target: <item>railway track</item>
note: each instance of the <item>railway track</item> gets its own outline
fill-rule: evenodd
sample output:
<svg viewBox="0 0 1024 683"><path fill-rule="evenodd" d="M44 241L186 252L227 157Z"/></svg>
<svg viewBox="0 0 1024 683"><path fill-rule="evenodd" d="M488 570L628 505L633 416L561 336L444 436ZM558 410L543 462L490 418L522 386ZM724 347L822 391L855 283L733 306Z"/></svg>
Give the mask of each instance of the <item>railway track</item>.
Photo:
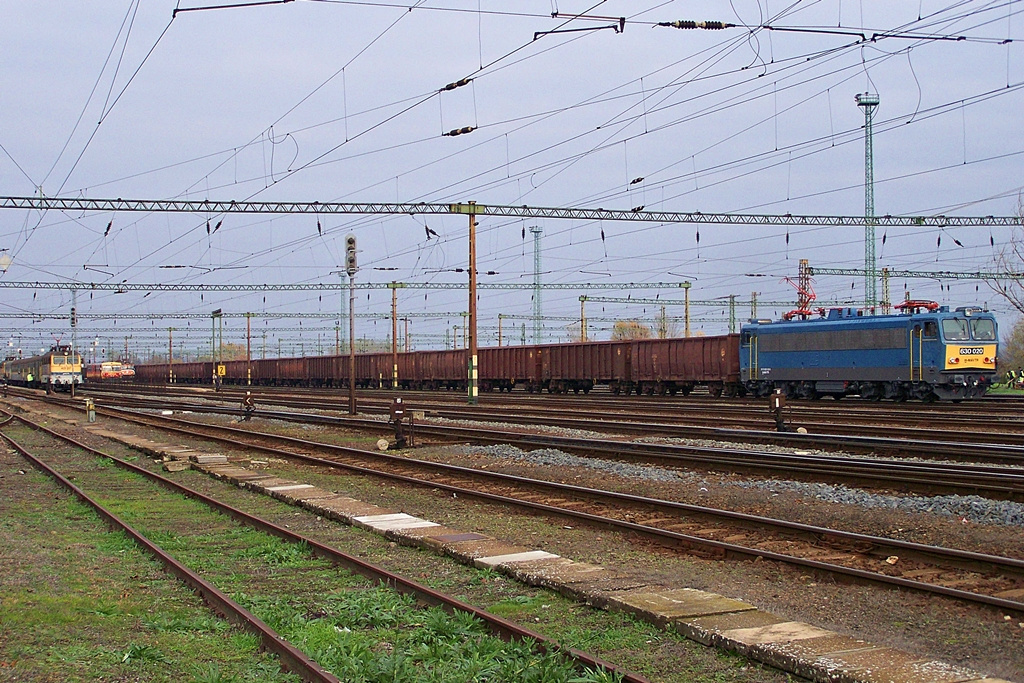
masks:
<svg viewBox="0 0 1024 683"><path fill-rule="evenodd" d="M497 428L416 423L416 434L449 440L459 439L482 443L509 443L528 448L553 448L646 464L757 473L887 488L923 494L977 494L999 499L1024 500L1024 471L1003 464L1020 465L1024 460L1024 449L1009 446L932 442L910 444L892 439L846 437L838 440L809 435L792 435L795 441L773 439L773 432L755 436L768 442L816 448L829 447L848 450L859 445L863 451L893 451L934 458L944 455L997 464L968 464L939 461L895 461L890 459L842 456L798 451L791 453L719 446L705 446L625 440L615 437L566 437ZM388 426L379 420L260 409L258 414L264 418L352 427L390 432ZM186 412L240 415L241 410L216 406L124 397L103 404L155 410L170 409ZM527 424L628 432L631 426L607 420L587 421L551 417L534 419ZM687 438L700 437L725 441L744 440L745 433L722 429L700 434L689 428L684 432ZM681 433L655 424L651 430L638 433L659 436L677 436ZM515 418L497 415L492 418L507 423Z"/></svg>
<svg viewBox="0 0 1024 683"><path fill-rule="evenodd" d="M584 429L598 429L630 435L676 436L683 431L692 438L745 441L815 448L839 447L857 452L880 452L893 455L979 459L985 462L1024 465L1024 422L1018 418L990 421L990 425L1002 425L996 432L982 429L986 423L959 418L947 429L900 426L865 415L860 422L839 421L844 417L814 414L813 418L797 413L786 417L791 428L804 427L808 434L774 432L774 422L764 406L721 408L716 403L667 410L663 408L639 410L634 404L631 408L595 410L593 405L565 398L537 404L533 401L493 403L470 407L453 400L440 400L417 393L415 399L406 399L407 410L422 409L437 417L456 420L514 422L526 425L553 425ZM257 388L255 396L260 403L310 410L322 410L326 407L323 395L282 392L262 392ZM238 400L240 393L172 389L160 396L184 396L226 401ZM385 415L389 409L392 393L359 400L360 412ZM124 391L101 389L93 393L98 396L122 395ZM967 449L980 444L987 445L985 449ZM348 409L338 401L338 410Z"/></svg>
<svg viewBox="0 0 1024 683"><path fill-rule="evenodd" d="M1024 560L906 542L604 490L585 488L555 481L540 480L355 449L229 427L117 410L109 413L140 424L225 444L398 482L437 489L463 497L470 496L547 515L555 515L615 529L666 545L712 556L768 559L850 580L866 581L936 594L1023 614Z"/></svg>
<svg viewBox="0 0 1024 683"><path fill-rule="evenodd" d="M726 414L763 413L767 404L767 400L750 398L715 398L705 393L695 392L687 397L645 396L621 397L598 388L588 394L556 395L521 391L480 393L479 405L507 404L512 403L552 407L563 405L590 406L625 410L664 411L712 410ZM927 416L928 420L973 415L987 419L1007 418L1011 422L1020 415L1024 400L1023 396L993 396L957 403L946 402L928 403L913 402L903 403L862 401L857 399L838 401L825 399L814 401L795 399L787 404L796 415L804 411L813 413L900 421L917 416ZM329 397L340 402L347 399L347 389L340 388L258 385L223 385L221 393L252 391L264 394ZM465 392L411 390L386 388L372 389L357 389L357 397L387 399L399 395L422 400L465 404ZM86 389L163 393L169 391L200 393L213 392L210 386L188 384L92 383Z"/></svg>
<svg viewBox="0 0 1024 683"><path fill-rule="evenodd" d="M326 670L202 576L183 564L142 533L118 517L85 490L116 491L116 495L153 495L151 487L141 493L133 488L136 483L155 483L168 492L182 495L202 503L212 510L222 513L237 523L305 547L313 554L375 582L382 583L403 594L413 596L417 602L471 615L485 624L492 634L503 639L536 643L540 651L557 652L574 661L581 670L585 667L603 670L623 681L646 683L647 679L576 649L564 647L535 632L408 578L401 576L261 518L249 514L153 472L96 449L24 417L0 412L4 417L0 429L15 420L41 433L101 460L114 463L120 470L136 475L134 479L111 475L111 468L82 466L81 462L72 466L75 484L42 458L33 454L7 434L0 432L0 437L34 466L47 474L102 516L111 526L126 533L168 570L195 590L217 611L233 622L257 634L265 647L275 653L286 667L306 681L333 683L341 680Z"/></svg>

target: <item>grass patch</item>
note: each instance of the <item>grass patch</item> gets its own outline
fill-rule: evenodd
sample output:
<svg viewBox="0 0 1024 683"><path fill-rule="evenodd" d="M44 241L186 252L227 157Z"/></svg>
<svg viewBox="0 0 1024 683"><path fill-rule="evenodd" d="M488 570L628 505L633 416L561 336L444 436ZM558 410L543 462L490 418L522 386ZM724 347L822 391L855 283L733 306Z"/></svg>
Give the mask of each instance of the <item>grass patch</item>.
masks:
<svg viewBox="0 0 1024 683"><path fill-rule="evenodd" d="M532 642L507 643L488 634L483 623L468 615L419 608L412 600L389 589L372 585L309 554L309 549L244 527L190 499L165 491L154 484L100 462L88 462L75 455L76 482L124 520L174 554L176 558L224 590L236 593L240 602L319 663L346 681L591 681L596 674L576 671L574 663L558 654L537 652ZM101 570L80 574L82 594L68 604L33 604L49 615L49 628L34 624L35 633L47 632L56 643L73 627L81 631L99 624L104 637L72 647L54 646L50 653L63 663L62 678L76 681L81 671L91 670L96 678L123 677L150 680L186 680L200 676L208 680L239 680L249 674L232 668L233 660L199 656L199 640L220 639L222 649L251 653L258 647L255 637L237 632L224 639L225 631L198 614L183 612L159 598L150 598L151 584L162 586L161 571L138 567L125 576L106 577ZM106 566L140 555L130 542L107 542ZM386 558L391 550L382 544L368 556ZM96 550L97 542L79 543L83 554ZM151 614L162 601L168 609L165 613ZM83 522L93 514L83 510L79 516Z"/></svg>
<svg viewBox="0 0 1024 683"><path fill-rule="evenodd" d="M449 614L438 608L418 609L411 598L397 594L385 587L370 590L334 592L320 600L312 610L289 601L265 596L237 595L236 599L344 680L357 682L396 681L446 682L451 681L493 681L550 683L619 680L601 673L576 671L572 662L557 654L538 654L530 642L508 643L489 635L483 623L468 614Z"/></svg>
<svg viewBox="0 0 1024 683"><path fill-rule="evenodd" d="M122 534L112 533L90 509L59 492L48 479L25 468L26 476L0 478L0 500L4 509L0 535L0 614L0 660L4 679L80 681L113 680L190 681L215 668L224 680L296 681L295 677L282 673L276 659L261 652L254 638L224 638L224 634L239 633L204 607L199 599L136 549L135 544ZM9 457L0 462L4 474L24 466Z"/></svg>

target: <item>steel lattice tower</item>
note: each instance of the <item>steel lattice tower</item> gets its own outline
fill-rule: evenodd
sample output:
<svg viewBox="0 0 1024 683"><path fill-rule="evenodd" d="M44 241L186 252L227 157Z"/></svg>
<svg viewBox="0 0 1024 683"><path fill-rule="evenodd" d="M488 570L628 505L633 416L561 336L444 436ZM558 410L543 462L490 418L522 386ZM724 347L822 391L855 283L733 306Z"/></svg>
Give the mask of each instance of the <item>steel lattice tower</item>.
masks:
<svg viewBox="0 0 1024 683"><path fill-rule="evenodd" d="M530 231L534 238L534 268L533 297L533 343L538 344L542 343L542 317L541 288L541 252L540 239L542 231L541 227L533 226Z"/></svg>
<svg viewBox="0 0 1024 683"><path fill-rule="evenodd" d="M863 93L855 96L856 104L864 109L865 121L865 313L872 315L877 304L877 282L874 199L873 174L873 137L872 124L874 112L880 101L878 94Z"/></svg>

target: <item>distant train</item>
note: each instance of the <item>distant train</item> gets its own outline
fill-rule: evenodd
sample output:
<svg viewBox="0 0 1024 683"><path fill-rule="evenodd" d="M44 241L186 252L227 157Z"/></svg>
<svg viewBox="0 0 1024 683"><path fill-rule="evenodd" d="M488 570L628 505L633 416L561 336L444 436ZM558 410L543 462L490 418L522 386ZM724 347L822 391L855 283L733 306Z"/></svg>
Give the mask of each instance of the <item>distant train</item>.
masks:
<svg viewBox="0 0 1024 683"><path fill-rule="evenodd" d="M89 382L119 380L125 380L134 378L135 374L134 366L130 364L117 361L105 361L101 363L85 365L83 371L85 381Z"/></svg>
<svg viewBox="0 0 1024 683"><path fill-rule="evenodd" d="M518 387L530 392L587 393L596 385L606 385L614 394L687 395L696 387L706 387L712 396L764 396L779 389L791 398L811 399L857 395L868 400L959 400L983 396L995 377L998 331L993 314L976 308L947 309L931 302L920 304L895 315L863 316L855 309L821 310L821 317L786 321L756 320L742 326L739 334L684 338L632 340L479 348L479 387L481 391L509 391ZM357 354L354 380L357 387L391 387L393 382L401 389L466 390L467 381L467 352L461 349L399 353ZM322 356L221 362L219 377L226 384L343 387L349 383L347 355ZM148 383L212 383L216 368L211 362L138 365L135 380Z"/></svg>
<svg viewBox="0 0 1024 683"><path fill-rule="evenodd" d="M83 382L82 359L79 354L73 353L70 345L58 345L53 347L46 353L28 358L8 358L3 361L0 373L6 382L13 385L35 388L44 388L48 387L58 390L70 390L73 385L79 385Z"/></svg>

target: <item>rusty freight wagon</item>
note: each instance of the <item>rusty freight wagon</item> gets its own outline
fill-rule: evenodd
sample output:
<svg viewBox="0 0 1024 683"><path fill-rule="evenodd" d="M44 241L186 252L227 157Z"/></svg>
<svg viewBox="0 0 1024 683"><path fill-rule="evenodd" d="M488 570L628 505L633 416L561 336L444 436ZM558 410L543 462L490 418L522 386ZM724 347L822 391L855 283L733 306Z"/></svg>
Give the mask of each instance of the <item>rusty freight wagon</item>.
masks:
<svg viewBox="0 0 1024 683"><path fill-rule="evenodd" d="M681 393L687 396L695 386L706 386L712 396L736 396L745 393L740 381L739 362L739 334L682 338L633 340L629 342L631 347L631 379L633 389L638 393L665 395Z"/></svg>
<svg viewBox="0 0 1024 683"><path fill-rule="evenodd" d="M602 341L547 345L537 347L540 359L542 382L550 393L588 393L597 384L609 385L613 391L629 380L629 344L618 341Z"/></svg>
<svg viewBox="0 0 1024 683"><path fill-rule="evenodd" d="M530 392L539 391L542 384L539 347L533 346L505 346L481 348L478 353L479 373L481 390L486 391L496 390L509 392L518 385L522 385Z"/></svg>

